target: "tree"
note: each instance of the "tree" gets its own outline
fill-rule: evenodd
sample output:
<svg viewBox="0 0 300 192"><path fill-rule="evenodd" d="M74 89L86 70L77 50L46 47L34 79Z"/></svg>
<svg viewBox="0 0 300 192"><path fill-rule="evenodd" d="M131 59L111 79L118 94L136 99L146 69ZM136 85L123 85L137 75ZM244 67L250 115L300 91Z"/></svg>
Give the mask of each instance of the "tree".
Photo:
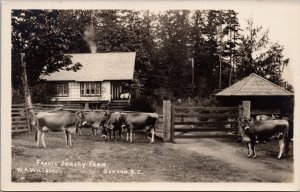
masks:
<svg viewBox="0 0 300 192"><path fill-rule="evenodd" d="M47 75L60 70L73 70L75 71L80 69L81 65L80 63L73 64L70 55L66 55L66 53L75 52L74 47L81 47L79 46L75 46L76 42L82 45L84 44L82 40L82 34L83 30L78 23L82 23L81 18L77 11L43 10L13 10L11 23L12 27L12 84L13 88L18 90L22 87L21 78L21 62L20 53L25 53L24 62L26 62L26 67L29 87L42 87L38 85L43 81L39 78L44 75ZM77 51L83 51L88 46L85 45ZM33 91L35 94L39 92ZM73 26L70 25L71 22Z"/></svg>
<svg viewBox="0 0 300 192"><path fill-rule="evenodd" d="M282 73L284 69L288 65L289 59L284 58L283 51L284 51L284 47L278 43L270 43L268 35L268 30L264 31L262 27L254 27L253 21L250 19L246 28L244 35L242 35L242 43L239 50L240 55L237 61L237 70L236 72L238 80L252 73L255 73L263 77L280 86L282 85L283 81L282 77Z"/></svg>
<svg viewBox="0 0 300 192"><path fill-rule="evenodd" d="M151 64L153 56L153 50L154 46L153 37L151 30L151 19L149 13L140 11L124 10L102 10L98 11L95 11L94 15L96 44L99 51L102 52L127 52L131 51L136 52L136 60L134 77L134 81L132 87L134 95L146 94L143 92L147 92L145 85L149 78L150 72L153 68L152 64Z"/></svg>

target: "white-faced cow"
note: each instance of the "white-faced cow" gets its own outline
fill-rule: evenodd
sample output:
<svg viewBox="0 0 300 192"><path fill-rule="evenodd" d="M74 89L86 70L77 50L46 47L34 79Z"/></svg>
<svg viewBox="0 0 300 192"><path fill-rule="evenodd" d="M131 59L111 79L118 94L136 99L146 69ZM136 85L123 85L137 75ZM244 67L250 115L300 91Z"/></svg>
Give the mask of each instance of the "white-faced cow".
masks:
<svg viewBox="0 0 300 192"><path fill-rule="evenodd" d="M254 156L252 157L255 158L256 156L255 150L255 146L256 140L260 141L261 140L266 140L273 137L277 138L279 143L279 148L280 148L278 157L276 158L280 159L282 156L284 149L287 156L288 152L288 135L289 125L288 121L284 120L271 120L257 121L251 118L243 118L239 119L239 123L240 122L242 127L241 132L241 136L243 137L242 141L248 144L248 157Z"/></svg>
<svg viewBox="0 0 300 192"><path fill-rule="evenodd" d="M102 127L107 119L107 113L106 111L96 112L92 111L87 113L81 112L80 111L78 115L80 118L81 126L80 126L79 127L79 133L81 136L81 127L87 124L92 127L92 136L96 136L97 129L98 130L103 130L101 129L100 128L101 125Z"/></svg>
<svg viewBox="0 0 300 192"><path fill-rule="evenodd" d="M151 138L149 138L151 141L152 144L154 141L154 137L155 127L159 117L157 113L143 113L138 112L134 113L122 114L122 124L123 124L125 129L127 129L127 134L126 141L131 143L132 141L132 137L133 131L145 130L146 132L150 130L151 132Z"/></svg>
<svg viewBox="0 0 300 192"><path fill-rule="evenodd" d="M72 146L71 134L75 134L76 131L77 133L79 121L78 111L77 113L73 113L65 111L60 111L62 112L51 112L53 113L45 112L39 112L36 117L37 127L37 132L35 138L37 142L37 147L39 147L40 140L42 140L42 145L43 143L44 148L46 148L45 139L45 132L49 131L49 130L53 132L59 132L63 131L65 135L66 148L67 147Z"/></svg>

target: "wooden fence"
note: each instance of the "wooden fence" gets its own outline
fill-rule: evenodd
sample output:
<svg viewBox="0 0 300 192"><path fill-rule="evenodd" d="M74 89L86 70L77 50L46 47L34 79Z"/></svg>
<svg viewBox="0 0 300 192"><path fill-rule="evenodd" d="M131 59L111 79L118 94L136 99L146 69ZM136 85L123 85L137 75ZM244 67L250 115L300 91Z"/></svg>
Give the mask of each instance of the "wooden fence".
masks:
<svg viewBox="0 0 300 192"><path fill-rule="evenodd" d="M28 119L28 114L25 107L25 104L13 104L11 110L12 127L12 131L13 133L22 132L28 132L30 129L29 123L27 119Z"/></svg>
<svg viewBox="0 0 300 192"><path fill-rule="evenodd" d="M164 141L169 141L173 142L177 138L213 138L238 137L239 133L239 129L238 118L243 117L250 117L250 101L244 101L242 106L234 107L181 107L173 105L170 101L164 101L163 110L163 123L164 121L163 129L163 137Z"/></svg>

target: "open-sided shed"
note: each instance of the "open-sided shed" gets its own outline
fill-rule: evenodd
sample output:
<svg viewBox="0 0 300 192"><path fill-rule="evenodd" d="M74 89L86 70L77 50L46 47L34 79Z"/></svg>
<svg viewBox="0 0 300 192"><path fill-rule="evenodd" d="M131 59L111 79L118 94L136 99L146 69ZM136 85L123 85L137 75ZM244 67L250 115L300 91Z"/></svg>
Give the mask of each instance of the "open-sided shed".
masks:
<svg viewBox="0 0 300 192"><path fill-rule="evenodd" d="M248 76L237 82L231 86L215 94L217 99L220 103L220 105L227 106L234 106L241 105L244 100L251 101L251 114L270 114L289 115L293 114L293 93L292 93L260 76L253 73Z"/></svg>

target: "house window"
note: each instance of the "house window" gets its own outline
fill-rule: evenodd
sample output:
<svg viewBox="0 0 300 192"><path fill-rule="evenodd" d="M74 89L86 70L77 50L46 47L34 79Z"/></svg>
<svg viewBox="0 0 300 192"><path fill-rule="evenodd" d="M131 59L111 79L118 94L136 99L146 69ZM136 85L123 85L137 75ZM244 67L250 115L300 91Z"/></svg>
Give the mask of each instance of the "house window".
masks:
<svg viewBox="0 0 300 192"><path fill-rule="evenodd" d="M68 83L60 83L58 84L57 85L57 96L68 96L69 94L69 92Z"/></svg>
<svg viewBox="0 0 300 192"><path fill-rule="evenodd" d="M100 90L101 85L100 82L96 82L98 83L81 83L81 95L84 96L93 96L100 95L101 89Z"/></svg>

